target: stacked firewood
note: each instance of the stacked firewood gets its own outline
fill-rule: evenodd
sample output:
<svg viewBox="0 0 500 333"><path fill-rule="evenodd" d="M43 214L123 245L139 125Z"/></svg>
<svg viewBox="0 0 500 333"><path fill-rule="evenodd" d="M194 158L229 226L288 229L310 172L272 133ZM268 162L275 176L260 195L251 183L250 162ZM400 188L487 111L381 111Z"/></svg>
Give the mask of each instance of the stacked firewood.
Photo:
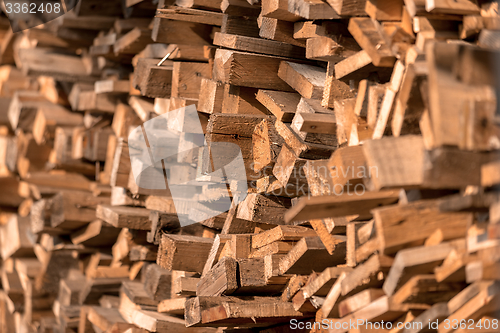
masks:
<svg viewBox="0 0 500 333"><path fill-rule="evenodd" d="M497 106L500 21L497 1L403 0L80 0L74 10L48 23L13 34L5 17L0 20L0 247L1 262L0 333L277 332L499 332L500 309L500 110ZM196 109L207 147L219 142L238 145L243 161L246 192L227 185L216 184L207 175L234 158L222 154L177 152L177 164L154 173L157 178L134 174L130 158L135 148L128 134L147 131L142 124L162 116L167 131L185 120L179 110ZM150 183L178 184L189 181L197 195L180 199ZM229 209L199 218L201 209L229 199L233 201ZM180 136L185 148L195 144L197 131L188 129Z"/></svg>

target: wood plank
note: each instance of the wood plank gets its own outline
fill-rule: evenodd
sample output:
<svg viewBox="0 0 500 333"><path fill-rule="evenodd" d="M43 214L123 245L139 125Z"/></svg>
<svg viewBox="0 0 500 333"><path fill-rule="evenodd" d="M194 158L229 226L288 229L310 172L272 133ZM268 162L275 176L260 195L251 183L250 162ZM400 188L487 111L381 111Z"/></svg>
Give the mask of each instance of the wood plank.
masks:
<svg viewBox="0 0 500 333"><path fill-rule="evenodd" d="M398 201L399 197L399 191L382 191L380 192L366 192L360 195L353 196L348 194L324 196L305 198L301 198L296 205L289 209L285 215L285 220L287 223L295 221L300 221L313 218L337 217L358 214L367 214L372 209L380 205L393 203ZM349 202L356 207L348 206Z"/></svg>
<svg viewBox="0 0 500 333"><path fill-rule="evenodd" d="M236 217L239 219L262 223L269 223L272 218L272 224L284 224L282 216L287 211L287 207L279 202L278 200L255 193L249 193L246 197L239 205Z"/></svg>
<svg viewBox="0 0 500 333"><path fill-rule="evenodd" d="M362 16L366 15L365 10L365 5L368 0L330 0L326 2L328 2L339 15L344 16Z"/></svg>
<svg viewBox="0 0 500 333"><path fill-rule="evenodd" d="M464 240L456 240L458 241L443 243L438 245L426 247L417 247L400 251L398 253L390 270L386 280L385 280L383 288L387 295L392 295L398 288L408 280L408 274L404 274L405 272L412 271L417 271L421 274L425 274L437 267L448 255L453 250L463 248L464 244Z"/></svg>
<svg viewBox="0 0 500 333"><path fill-rule="evenodd" d="M98 205L96 211L96 216L101 219L118 228L124 228L144 230L151 230L151 222L149 219L150 211L144 208L122 207L118 206Z"/></svg>
<svg viewBox="0 0 500 333"><path fill-rule="evenodd" d="M182 21L198 23L211 25L218 26L222 25L223 14L215 12L190 8L186 8L172 7L173 8L159 9L157 11L155 17L158 17L178 21Z"/></svg>
<svg viewBox="0 0 500 333"><path fill-rule="evenodd" d="M279 66L278 76L305 98L318 99L322 97L325 83L325 72L322 68L308 65L288 62L284 61Z"/></svg>
<svg viewBox="0 0 500 333"><path fill-rule="evenodd" d="M255 235L252 238L252 248L260 248L262 247L278 241L297 241L305 237L315 237L317 233L313 230L305 227L297 226L278 226L274 228Z"/></svg>
<svg viewBox="0 0 500 333"><path fill-rule="evenodd" d="M202 277L197 286L196 296L214 296L229 295L238 289L237 267L237 263L235 259L228 257L224 257L214 266L208 271L204 277Z"/></svg>
<svg viewBox="0 0 500 333"><path fill-rule="evenodd" d="M421 185L424 181L424 173L423 168L424 154L423 139L419 136L408 135L403 137L395 138L386 138L379 140L368 141L366 146L363 146L363 152L366 158L369 175L373 188L378 190L396 187L413 187ZM384 156L382 162L380 154ZM397 164L397 168L393 167Z"/></svg>
<svg viewBox="0 0 500 333"><path fill-rule="evenodd" d="M425 7L426 11L433 13L444 13L448 14L469 15L474 15L479 13L479 7L474 3L469 1L463 0L457 1L453 3L443 0L434 0L432 1L425 1Z"/></svg>
<svg viewBox="0 0 500 333"><path fill-rule="evenodd" d="M308 20L318 20L339 19L340 17L332 7L326 3L320 0L290 0L288 3L288 11L296 15L304 18Z"/></svg>
<svg viewBox="0 0 500 333"><path fill-rule="evenodd" d="M298 104L300 100L300 95L294 93L290 93L278 91L266 90L259 89L256 97L258 101L264 105L277 119L283 122L291 122L295 113Z"/></svg>
<svg viewBox="0 0 500 333"><path fill-rule="evenodd" d="M368 305L380 297L384 296L383 290L379 289L367 289L355 295L350 297L339 303L339 316L343 317L360 309Z"/></svg>
<svg viewBox="0 0 500 333"><path fill-rule="evenodd" d="M284 21L273 18L263 16L261 19L259 35L260 37L274 40L287 43L305 48L306 44L304 41L294 39L292 35L293 35L294 24L291 22Z"/></svg>
<svg viewBox="0 0 500 333"><path fill-rule="evenodd" d="M211 78L211 69L210 64L189 62L179 62L175 61L173 65L172 80L172 97L193 98L198 98L202 78Z"/></svg>
<svg viewBox="0 0 500 333"><path fill-rule="evenodd" d="M186 302L186 323L187 327L198 326L206 327L223 325L227 327L239 327L243 326L247 327L260 326L271 323L287 323L293 318L301 318L305 316L301 313L294 310L290 302L284 302L280 301L276 298L266 297L255 297L254 299L242 300L235 298L226 297L222 298L218 297L197 297L191 299Z"/></svg>
<svg viewBox="0 0 500 333"><path fill-rule="evenodd" d="M384 33L382 31L378 22L374 21L370 18L351 18L349 22L349 31L364 50L367 52L375 66L384 67L392 67L394 64L395 58L389 46L385 41Z"/></svg>
<svg viewBox="0 0 500 333"><path fill-rule="evenodd" d="M262 8L261 15L264 16L281 20L286 21L294 22L300 20L300 16L295 15L288 10L288 1L278 0L266 0L262 2Z"/></svg>
<svg viewBox="0 0 500 333"><path fill-rule="evenodd" d="M263 39L244 36L219 33L215 33L214 38L214 44L223 47L240 51L252 52L292 58L303 58L305 55L305 50L293 45L281 42Z"/></svg>
<svg viewBox="0 0 500 333"><path fill-rule="evenodd" d="M297 242L297 243L287 255L280 260L279 269L281 274L309 274L313 271L323 270L328 267L345 263L345 237L337 236L338 240L336 250L333 255L330 255L318 237L306 237Z"/></svg>
<svg viewBox="0 0 500 333"><path fill-rule="evenodd" d="M154 42L169 44L183 44L187 40L189 40L191 45L211 45L211 40L210 36L211 30L211 26L203 24L191 22L179 21L172 20L156 17L153 22L153 28L151 37Z"/></svg>
<svg viewBox="0 0 500 333"><path fill-rule="evenodd" d="M214 240L212 239L194 236L182 235L163 235L161 239L158 255L157 264L164 268L172 270L181 270L191 272L202 272L205 263L208 257L210 249Z"/></svg>
<svg viewBox="0 0 500 333"><path fill-rule="evenodd" d="M275 89L285 91L291 91L291 88L277 76L279 66L281 61L286 59L272 56L252 54L243 52L219 49L215 53L214 68L214 79L227 83L240 86L268 89Z"/></svg>
<svg viewBox="0 0 500 333"><path fill-rule="evenodd" d="M302 307L307 303L307 300L314 296L327 296L334 284L339 278L343 273L347 273L351 271L351 268L343 267L328 267L321 273L311 280L293 297L292 302L295 309L301 311Z"/></svg>

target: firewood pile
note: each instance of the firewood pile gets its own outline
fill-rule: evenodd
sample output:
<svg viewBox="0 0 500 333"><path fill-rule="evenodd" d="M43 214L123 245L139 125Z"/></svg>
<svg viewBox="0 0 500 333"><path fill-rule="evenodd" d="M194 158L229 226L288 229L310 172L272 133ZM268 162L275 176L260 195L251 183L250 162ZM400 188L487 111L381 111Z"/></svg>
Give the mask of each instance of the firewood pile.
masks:
<svg viewBox="0 0 500 333"><path fill-rule="evenodd" d="M459 0L235 0L80 0L75 9L45 24L13 34L6 16L0 20L0 247L1 262L0 333L293 332L405 333L416 332L500 332L500 110L497 106L500 45L500 18L498 2ZM239 148L241 180L220 170L234 159L227 150L211 148L220 143ZM137 159L137 145L144 140L142 157L159 158L148 173L140 173L148 162ZM174 146L164 134L182 126ZM174 191L179 184L190 184L191 196ZM180 110L199 117L194 124Z"/></svg>

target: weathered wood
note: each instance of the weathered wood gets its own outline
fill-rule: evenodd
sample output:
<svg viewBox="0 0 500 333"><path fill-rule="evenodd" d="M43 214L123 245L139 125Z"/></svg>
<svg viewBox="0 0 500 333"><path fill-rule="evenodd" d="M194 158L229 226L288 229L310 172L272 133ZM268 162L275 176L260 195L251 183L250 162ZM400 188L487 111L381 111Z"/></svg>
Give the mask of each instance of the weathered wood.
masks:
<svg viewBox="0 0 500 333"><path fill-rule="evenodd" d="M480 62L487 63L492 60L491 53L457 45L448 45L441 43L436 43L429 47L427 54L429 75L429 113L432 123L434 138L434 146L438 147L444 145L458 146L468 150L474 147L482 147L489 150L487 142L495 134L491 131L492 111L492 91L484 86L489 84L491 77L485 72L481 79L477 78L474 82L455 79L453 69L449 67L449 62L443 63L440 59L447 55L462 67L467 67L468 74L463 73L463 77L471 77L471 73L475 71L479 74ZM460 129L459 121L470 122L464 118L465 114L472 115L469 126L473 126L468 134ZM447 121L447 109L444 105L460 110L453 121ZM474 120L479 114L483 115L484 123L481 130L472 124L477 124ZM457 57L461 49L464 57ZM471 95L475 96L476 102L472 102Z"/></svg>
<svg viewBox="0 0 500 333"><path fill-rule="evenodd" d="M400 251L397 255L385 282L383 288L387 295L392 295L397 290L399 286L407 281L409 275L404 275L405 270L418 270L419 273L423 274L427 273L440 264L453 249L459 249L465 245L463 240L457 240L453 242L450 242L428 247L417 247Z"/></svg>
<svg viewBox="0 0 500 333"><path fill-rule="evenodd" d="M227 83L242 86L266 89L277 89L285 91L291 91L290 87L279 78L277 74L280 62L285 59L277 57L264 55L252 54L243 52L219 49L215 53L214 68L214 79Z"/></svg>
<svg viewBox="0 0 500 333"><path fill-rule="evenodd" d="M351 18L349 22L349 31L364 50L367 52L375 66L386 67L392 67L394 64L395 58L389 46L385 41L384 33L380 28L379 23L369 18Z"/></svg>
<svg viewBox="0 0 500 333"><path fill-rule="evenodd" d="M214 37L214 44L220 46L240 51L252 52L284 57L295 58L303 58L305 54L305 50L296 46L281 42L251 37L219 33L216 33Z"/></svg>
<svg viewBox="0 0 500 333"><path fill-rule="evenodd" d="M164 269L159 266L155 264L150 264L152 265L148 265L145 271L144 288L145 290L151 298L160 301L164 299L170 298L171 274L168 270Z"/></svg>
<svg viewBox="0 0 500 333"><path fill-rule="evenodd" d="M397 138L387 138L380 140L369 141L366 146L363 146L363 152L366 158L369 174L368 176L374 189L379 189L395 187L413 187L422 184L424 180L423 161L424 163L424 150L422 138L419 136L405 136ZM384 150L384 162L374 162L381 157L376 157ZM398 165L397 169L391 168L389 169L389 165Z"/></svg>
<svg viewBox="0 0 500 333"><path fill-rule="evenodd" d="M221 33L252 37L257 38L259 37L259 28L256 17L252 16L234 16L225 14L223 18L221 29Z"/></svg>
<svg viewBox="0 0 500 333"><path fill-rule="evenodd" d="M119 229L112 226L101 220L95 220L82 228L77 230L71 234L71 240L73 244L82 244L86 246L108 246L114 244L119 233Z"/></svg>
<svg viewBox="0 0 500 333"><path fill-rule="evenodd" d="M172 64L165 63L161 66L157 66L158 62L156 59L139 59L134 70L134 78L133 83L136 88L140 90L142 95L145 96L155 98L167 98L171 96L171 92L172 74L173 68Z"/></svg>
<svg viewBox="0 0 500 333"><path fill-rule="evenodd" d="M335 108L335 102L344 100L349 99L355 97L349 86L344 82L339 80L338 73L342 71L332 62L329 62L327 69L321 105L326 108ZM353 57L347 58L349 59ZM338 63L341 64L342 62Z"/></svg>
<svg viewBox="0 0 500 333"><path fill-rule="evenodd" d="M211 78L211 74L210 72L211 68L209 64L201 63L179 62L173 62L172 83L172 97L194 98L198 98L202 78Z"/></svg>
<svg viewBox="0 0 500 333"><path fill-rule="evenodd" d="M203 78L200 85L200 91L198 105L198 110L202 112L209 113L218 113L222 112L222 106L224 95L224 85L220 82L211 79Z"/></svg>
<svg viewBox="0 0 500 333"><path fill-rule="evenodd" d="M292 63L290 62L281 62L278 73L279 77L304 97L307 98L317 99L323 96L323 92L325 75L325 71L321 68L308 65Z"/></svg>
<svg viewBox="0 0 500 333"><path fill-rule="evenodd" d="M187 40L189 40L191 45L211 45L211 40L210 36L211 30L210 26L204 24L182 21L177 21L156 17L153 22L153 26L151 38L154 42L169 44L183 44Z"/></svg>
<svg viewBox="0 0 500 333"><path fill-rule="evenodd" d="M322 1L316 0L292 0L288 2L288 11L296 15L304 18L309 20L332 19L336 19L340 18L336 11L332 7L326 3Z"/></svg>
<svg viewBox="0 0 500 333"><path fill-rule="evenodd" d="M283 220L281 217L285 212L287 208L276 199L258 194L248 194L244 201L241 202L238 207L237 218L255 222L277 224L283 224Z"/></svg>
<svg viewBox="0 0 500 333"><path fill-rule="evenodd" d="M286 21L294 22L300 20L300 16L296 15L292 13L288 10L288 2L280 0L267 0L262 2L262 8L261 15L264 16L281 20Z"/></svg>
<svg viewBox="0 0 500 333"><path fill-rule="evenodd" d="M348 268L331 267L325 269L322 273L313 278L293 297L292 302L296 310L301 311L310 307L308 300L314 296L318 296L323 297L328 295L335 282L341 277L343 273L347 273L352 269Z"/></svg>
<svg viewBox="0 0 500 333"><path fill-rule="evenodd" d="M8 220L6 225L0 227L0 237L2 244L0 251L3 260L7 260L9 257L24 256L33 256L34 237L35 238L30 229L30 222L29 218L24 218L14 215Z"/></svg>
<svg viewBox="0 0 500 333"><path fill-rule="evenodd" d="M73 230L81 227L95 220L95 210L98 205L103 204L108 204L110 200L105 197L94 197L91 193L83 191L61 191L53 197L50 212L50 222L52 227L56 227Z"/></svg>
<svg viewBox="0 0 500 333"><path fill-rule="evenodd" d="M285 257L280 260L279 268L281 274L308 274L314 271L322 270L327 267L345 263L345 237L338 236L338 241L335 253L330 255L318 237L307 237L300 240Z"/></svg>
<svg viewBox="0 0 500 333"><path fill-rule="evenodd" d="M214 296L229 295L235 291L238 287L237 268L237 263L235 259L228 257L224 257L214 266L213 266L199 282L197 286L196 296Z"/></svg>
<svg viewBox="0 0 500 333"><path fill-rule="evenodd" d="M101 219L118 228L124 228L146 230L151 230L151 223L149 219L150 210L142 208L122 207L115 206L99 205L96 210L96 216Z"/></svg>
<svg viewBox="0 0 500 333"><path fill-rule="evenodd" d="M287 43L301 47L305 47L306 43L303 41L294 39L292 35L293 35L294 24L291 22L284 21L273 18L263 16L261 19L259 35L260 37L274 40Z"/></svg>
<svg viewBox="0 0 500 333"><path fill-rule="evenodd" d="M368 0L330 0L326 2L328 2L339 15L344 16L365 16L365 5Z"/></svg>
<svg viewBox="0 0 500 333"><path fill-rule="evenodd" d="M393 203L398 201L399 197L399 191L383 191L379 192L366 192L353 198L352 195L346 194L305 198L301 198L297 204L287 211L285 218L285 222L300 221L312 218L339 217L355 214L359 214L363 215L368 213L372 209L380 205ZM355 207L345 205L351 202Z"/></svg>
<svg viewBox="0 0 500 333"><path fill-rule="evenodd" d="M159 246L157 263L162 267L168 269L182 270L190 272L203 272L203 267L208 256L213 242L213 239L184 235L163 235ZM188 253L193 253L190 255L186 254Z"/></svg>
<svg viewBox="0 0 500 333"><path fill-rule="evenodd" d="M222 22L223 14L215 12L194 9L182 8L168 8L166 9L158 9L155 17L158 17L178 21L182 21L198 23L206 24L210 25L221 26Z"/></svg>
<svg viewBox="0 0 500 333"><path fill-rule="evenodd" d="M275 298L262 298L257 297L247 300L242 300L235 298L225 297L222 299L219 297L197 297L191 299L186 302L186 324L188 327L195 326L216 326L223 325L232 327L239 326L260 326L263 322L284 323L288 322L293 318L300 318L304 316L301 312L295 311L290 302L282 302Z"/></svg>
<svg viewBox="0 0 500 333"><path fill-rule="evenodd" d="M297 241L305 237L315 237L316 235L315 231L308 228L303 227L299 226L277 226L277 227L267 231L257 234L252 237L252 248L260 248L264 246L268 245L277 241Z"/></svg>
<svg viewBox="0 0 500 333"><path fill-rule="evenodd" d="M276 91L259 89L259 90L256 96L257 100L261 103L279 120L283 122L291 122L295 113L298 104L300 100L299 94Z"/></svg>
<svg viewBox="0 0 500 333"><path fill-rule="evenodd" d="M360 51L360 49L355 40L351 37L345 37L341 39L338 39L339 43L333 38L327 37L316 37L312 38L308 38L306 44L306 58L314 60L337 62L341 61L355 54Z"/></svg>
<svg viewBox="0 0 500 333"><path fill-rule="evenodd" d="M402 216L406 216L396 224L390 223L385 225L382 215L377 214L377 209L374 210L375 223L377 230L377 236L381 252L384 253L394 253L406 244L411 244L416 245L420 242L422 242L434 232L438 229L441 229L441 236L443 241L449 240L465 236L466 228L472 220L472 216L467 213L439 213L435 211L430 214L425 213L419 209L414 210L410 208L408 212L403 212ZM408 226L404 224L408 221L411 226L411 230L416 230L410 234L413 235L408 239L409 233L404 229ZM418 212L418 219L411 222L414 212ZM389 209L381 209L384 213L389 213ZM432 224L437 222L437 226ZM395 209L392 214L395 214Z"/></svg>

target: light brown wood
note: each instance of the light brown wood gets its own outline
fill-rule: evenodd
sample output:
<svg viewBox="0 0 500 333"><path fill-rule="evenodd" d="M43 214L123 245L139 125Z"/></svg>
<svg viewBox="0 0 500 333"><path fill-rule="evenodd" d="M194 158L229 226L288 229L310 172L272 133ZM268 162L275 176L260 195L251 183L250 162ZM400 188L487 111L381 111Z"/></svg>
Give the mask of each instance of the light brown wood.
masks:
<svg viewBox="0 0 500 333"><path fill-rule="evenodd" d="M306 214L308 219L313 218L318 218L344 216L351 215L354 213L366 214L371 209L381 204L390 204L398 201L399 197L398 191L383 191L379 192L366 192L361 195L352 196L347 194L326 196L319 197L303 198L285 214L285 221L289 222L294 221L304 221ZM345 203L353 203L356 207L350 207ZM364 205L363 209L359 206Z"/></svg>
<svg viewBox="0 0 500 333"><path fill-rule="evenodd" d="M281 259L279 265L280 274L308 274L314 271L325 269L327 267L345 263L345 237L339 236L337 238L338 243L334 254L330 255L318 237L306 237L301 239L286 256Z"/></svg>
<svg viewBox="0 0 500 333"><path fill-rule="evenodd" d="M237 271L237 263L235 259L228 257L224 257L214 266L213 266L199 282L197 286L196 295L199 296L215 296L228 295L234 292L238 288Z"/></svg>
<svg viewBox="0 0 500 333"><path fill-rule="evenodd" d="M214 64L214 79L227 83L242 86L267 89L275 89L287 91L291 91L288 85L281 80L277 75L280 64L283 59L278 57L263 55L259 55L236 51L217 49Z"/></svg>
<svg viewBox="0 0 500 333"><path fill-rule="evenodd" d="M279 120L283 122L291 122L295 113L297 105L300 100L299 94L259 89L259 90L256 96L257 100L261 103Z"/></svg>
<svg viewBox="0 0 500 333"><path fill-rule="evenodd" d="M320 98L323 94L325 75L324 70L318 67L307 65L288 62L281 62L278 73L279 77L304 97L316 99Z"/></svg>
<svg viewBox="0 0 500 333"><path fill-rule="evenodd" d="M194 272L202 272L204 264L208 255L214 239L183 235L163 235L161 239L157 262L161 267L168 269L182 270ZM191 256L186 255L186 251L192 251L193 255Z"/></svg>
<svg viewBox="0 0 500 333"><path fill-rule="evenodd" d="M386 67L391 67L394 65L395 59L389 47L384 40L384 35L380 28L379 23L368 18L351 18L349 24L349 31L364 50L367 52L375 66Z"/></svg>
<svg viewBox="0 0 500 333"><path fill-rule="evenodd" d="M151 223L149 217L150 212L148 209L127 207L118 207L99 205L96 210L96 216L101 219L118 228L124 228L146 230L151 230Z"/></svg>
<svg viewBox="0 0 500 333"><path fill-rule="evenodd" d="M305 54L305 50L299 47L281 42L250 37L220 33L216 33L214 37L214 44L223 47L241 51L260 53L264 54L294 58L302 58Z"/></svg>

